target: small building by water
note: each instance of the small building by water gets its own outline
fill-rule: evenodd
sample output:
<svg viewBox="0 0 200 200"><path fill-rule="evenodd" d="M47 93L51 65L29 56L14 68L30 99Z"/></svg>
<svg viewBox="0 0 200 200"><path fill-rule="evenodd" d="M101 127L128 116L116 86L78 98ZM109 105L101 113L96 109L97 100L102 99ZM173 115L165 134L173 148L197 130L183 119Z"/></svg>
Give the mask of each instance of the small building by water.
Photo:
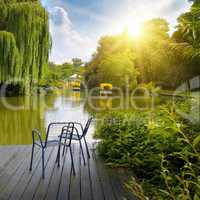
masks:
<svg viewBox="0 0 200 200"><path fill-rule="evenodd" d="M80 91L81 87L81 82L82 76L81 76L77 74L73 74L73 75L69 77L68 82L68 87L74 91Z"/></svg>

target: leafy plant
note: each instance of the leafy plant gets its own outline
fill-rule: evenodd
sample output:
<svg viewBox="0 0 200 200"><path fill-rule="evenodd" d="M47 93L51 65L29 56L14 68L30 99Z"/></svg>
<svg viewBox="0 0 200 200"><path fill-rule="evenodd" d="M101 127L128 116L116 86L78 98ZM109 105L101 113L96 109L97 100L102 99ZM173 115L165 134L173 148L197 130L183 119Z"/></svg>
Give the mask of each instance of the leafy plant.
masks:
<svg viewBox="0 0 200 200"><path fill-rule="evenodd" d="M133 170L134 175L141 185L142 190L144 190L144 195L139 197L147 196L151 199L181 199L185 200L190 199L199 199L200 177L200 157L199 150L200 138L199 134L200 130L199 126L195 125L181 117L176 111L175 107L171 105L164 105L153 111L147 111L142 113L137 111L127 112L112 112L105 115L103 122L97 125L97 134L102 140L99 146L99 152L104 158L108 165L119 167L127 167ZM132 182L132 191L135 191L138 187Z"/></svg>

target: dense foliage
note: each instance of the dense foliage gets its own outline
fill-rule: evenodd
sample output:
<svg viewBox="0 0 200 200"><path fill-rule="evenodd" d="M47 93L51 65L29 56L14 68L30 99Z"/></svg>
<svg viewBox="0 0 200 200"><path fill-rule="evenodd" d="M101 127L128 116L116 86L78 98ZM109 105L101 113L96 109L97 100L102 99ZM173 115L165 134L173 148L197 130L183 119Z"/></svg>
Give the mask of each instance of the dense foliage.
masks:
<svg viewBox="0 0 200 200"><path fill-rule="evenodd" d="M144 196L147 196L151 199L168 199L179 200L200 199L200 138L199 134L200 128L199 124L195 124L184 119L176 113L176 109L170 105L159 107L159 108L153 111L141 112L137 111L133 112L112 112L107 114L104 118L103 123L98 122L97 129L97 134L102 140L99 147L100 154L105 158L106 162L110 165L119 167L127 167L132 169L137 181L140 183L144 191L144 195L138 194L138 190L134 190L136 183L132 181L130 187L139 199L145 199ZM178 106L186 111L187 104L182 103Z"/></svg>
<svg viewBox="0 0 200 200"><path fill-rule="evenodd" d="M82 76L84 72L85 68L81 65L83 64L82 60L78 58L74 58L73 60L72 58L72 63L68 62L61 64L56 64L52 62L51 61L48 65L47 71L43 79L41 80L40 85L43 86L55 86L62 87L72 75L76 74Z"/></svg>
<svg viewBox="0 0 200 200"><path fill-rule="evenodd" d="M127 79L132 87L137 84L137 77L138 73L134 65L135 56L132 44L132 39L128 37L126 31L122 34L117 36L108 36L104 37L99 41L99 45L97 51L93 56L92 61L87 65L87 69L85 73L85 78L87 83L90 88L99 86L100 83L110 83L116 86L123 88L127 85Z"/></svg>
<svg viewBox="0 0 200 200"><path fill-rule="evenodd" d="M45 73L47 66L49 54L50 45L51 45L49 32L48 15L44 8L41 5L39 1L33 0L26 1L24 0L1 0L0 3L0 56L1 54L0 63L0 83L3 84L7 81L11 82L11 83L20 81L19 82L22 87L26 86L28 93L35 82L37 85Z"/></svg>
<svg viewBox="0 0 200 200"><path fill-rule="evenodd" d="M79 58L72 58L73 67L75 68L79 68L80 67L84 64L82 60Z"/></svg>
<svg viewBox="0 0 200 200"><path fill-rule="evenodd" d="M135 78L138 77L138 82L143 83L147 83L152 81L166 89L169 88L175 88L187 80L200 74L200 19L200 1L192 1L194 2L189 11L180 15L178 19L178 24L173 34L169 33L169 23L164 19L157 18L147 21L143 24L140 36L134 39L126 34L122 34L115 36L108 36L104 37L99 41L99 45L96 52L88 65L85 76L87 82L90 87L98 86L100 82L112 82L116 84L115 80L120 74L120 78L125 78L129 72L134 83ZM125 67L120 67L121 71L117 69L120 63ZM117 86L124 86L119 82ZM128 58L130 62L126 62ZM139 71L139 75L135 71ZM121 61L116 61L117 59Z"/></svg>

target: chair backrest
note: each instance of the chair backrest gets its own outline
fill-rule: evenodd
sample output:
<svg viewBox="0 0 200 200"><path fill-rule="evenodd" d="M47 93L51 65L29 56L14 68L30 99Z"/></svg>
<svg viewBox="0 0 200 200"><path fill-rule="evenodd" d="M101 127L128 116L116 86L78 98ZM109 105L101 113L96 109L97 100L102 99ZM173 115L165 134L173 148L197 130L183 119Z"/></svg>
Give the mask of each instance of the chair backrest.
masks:
<svg viewBox="0 0 200 200"><path fill-rule="evenodd" d="M66 146L70 146L71 144L72 139L74 131L74 124L73 122L69 122L67 125L62 128L62 131L60 137L60 141L62 144L62 139L66 140L65 141L63 144Z"/></svg>
<svg viewBox="0 0 200 200"><path fill-rule="evenodd" d="M71 122L52 122L54 123L50 123L48 126L46 134L45 142L45 146L47 145L48 141L49 141L51 136L55 138L54 139L58 140L59 142L59 136L60 136L62 132L62 128L65 126L66 126Z"/></svg>
<svg viewBox="0 0 200 200"><path fill-rule="evenodd" d="M83 133L82 137L86 137L85 136L87 133L93 118L91 118L93 117L89 118L87 122L83 131Z"/></svg>

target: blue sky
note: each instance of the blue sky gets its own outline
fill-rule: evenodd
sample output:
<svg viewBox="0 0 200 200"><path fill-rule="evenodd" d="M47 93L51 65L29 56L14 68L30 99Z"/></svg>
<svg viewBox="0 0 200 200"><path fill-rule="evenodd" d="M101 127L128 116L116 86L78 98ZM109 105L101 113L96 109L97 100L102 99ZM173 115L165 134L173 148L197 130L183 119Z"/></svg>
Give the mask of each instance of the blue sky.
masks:
<svg viewBox="0 0 200 200"><path fill-rule="evenodd" d="M42 0L42 2L50 14L50 30L52 35L53 45L50 60L59 64L69 61L74 57L79 57L86 61L90 59L97 46L98 41L101 36L111 34L116 34L123 31L124 28L127 24L135 29L144 21L156 17L165 18L170 24L171 32L173 31L176 24L176 20L179 15L189 9L190 5L186 0Z"/></svg>

